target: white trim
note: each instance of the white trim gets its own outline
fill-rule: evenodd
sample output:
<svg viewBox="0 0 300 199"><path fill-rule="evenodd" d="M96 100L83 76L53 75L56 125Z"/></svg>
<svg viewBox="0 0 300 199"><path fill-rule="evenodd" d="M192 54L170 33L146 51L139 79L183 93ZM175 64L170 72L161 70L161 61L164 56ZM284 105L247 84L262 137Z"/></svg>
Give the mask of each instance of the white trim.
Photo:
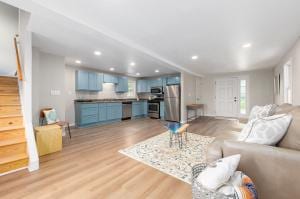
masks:
<svg viewBox="0 0 300 199"><path fill-rule="evenodd" d="M24 167L20 168L6 172L0 174L0 177L5 175L9 174L22 170L27 169L27 167Z"/></svg>

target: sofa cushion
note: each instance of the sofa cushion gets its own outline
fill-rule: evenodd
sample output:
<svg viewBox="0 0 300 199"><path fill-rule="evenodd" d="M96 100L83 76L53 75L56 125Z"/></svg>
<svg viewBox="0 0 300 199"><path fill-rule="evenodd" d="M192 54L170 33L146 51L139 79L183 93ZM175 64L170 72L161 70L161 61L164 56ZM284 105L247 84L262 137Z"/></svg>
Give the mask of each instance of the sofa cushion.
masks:
<svg viewBox="0 0 300 199"><path fill-rule="evenodd" d="M278 144L279 147L287 148L296 150L300 150L300 107L296 107L290 113L288 113L292 115L293 119L287 131L287 132L280 142Z"/></svg>
<svg viewBox="0 0 300 199"><path fill-rule="evenodd" d="M254 106L251 111L249 117L249 121L259 118L267 117L273 115L275 112L277 105L273 104L268 104L270 105L260 106Z"/></svg>
<svg viewBox="0 0 300 199"><path fill-rule="evenodd" d="M251 143L263 144L270 145L274 145L278 143L286 133L292 119L291 115L282 114L280 115L276 115L268 117L252 120L245 126L240 135L239 141L243 141Z"/></svg>

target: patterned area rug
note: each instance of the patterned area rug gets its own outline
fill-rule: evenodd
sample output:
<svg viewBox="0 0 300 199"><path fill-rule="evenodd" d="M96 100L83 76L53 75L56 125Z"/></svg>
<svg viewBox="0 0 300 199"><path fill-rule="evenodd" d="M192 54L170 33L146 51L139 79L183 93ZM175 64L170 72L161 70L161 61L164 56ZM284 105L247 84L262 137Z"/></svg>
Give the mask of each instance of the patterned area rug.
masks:
<svg viewBox="0 0 300 199"><path fill-rule="evenodd" d="M206 161L205 153L209 144L216 138L213 137L203 136L191 133L188 133L188 142L184 142L182 149L179 150L178 143L173 144L173 145L170 149L169 144L169 133L165 132L157 136L155 136L146 140L136 144L128 148L120 150L119 152L134 159L157 169L161 171L179 179L187 183L191 184L191 168L196 164L201 163L205 163Z"/></svg>

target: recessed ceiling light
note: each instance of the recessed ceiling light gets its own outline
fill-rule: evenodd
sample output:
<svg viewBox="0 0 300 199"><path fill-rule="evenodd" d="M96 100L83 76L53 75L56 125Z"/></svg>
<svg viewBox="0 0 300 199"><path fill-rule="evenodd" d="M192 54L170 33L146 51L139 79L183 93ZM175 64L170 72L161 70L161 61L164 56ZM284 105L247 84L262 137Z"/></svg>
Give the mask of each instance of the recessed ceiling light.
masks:
<svg viewBox="0 0 300 199"><path fill-rule="evenodd" d="M155 70L156 73L159 73L159 70Z"/></svg>
<svg viewBox="0 0 300 199"><path fill-rule="evenodd" d="M94 51L94 54L98 56L100 56L102 53L99 51Z"/></svg>
<svg viewBox="0 0 300 199"><path fill-rule="evenodd" d="M113 71L116 69L112 67L108 70Z"/></svg>
<svg viewBox="0 0 300 199"><path fill-rule="evenodd" d="M77 64L81 64L82 63L81 60L76 60L75 63Z"/></svg>
<svg viewBox="0 0 300 199"><path fill-rule="evenodd" d="M194 60L198 59L198 56L196 55L192 56L191 58Z"/></svg>
<svg viewBox="0 0 300 199"><path fill-rule="evenodd" d="M141 73L136 73L137 76L141 75L139 74Z"/></svg>
<svg viewBox="0 0 300 199"><path fill-rule="evenodd" d="M248 48L252 46L252 44L251 43L247 43L242 46L244 48Z"/></svg>
<svg viewBox="0 0 300 199"><path fill-rule="evenodd" d="M135 62L131 62L130 65L131 66L135 66L137 64Z"/></svg>

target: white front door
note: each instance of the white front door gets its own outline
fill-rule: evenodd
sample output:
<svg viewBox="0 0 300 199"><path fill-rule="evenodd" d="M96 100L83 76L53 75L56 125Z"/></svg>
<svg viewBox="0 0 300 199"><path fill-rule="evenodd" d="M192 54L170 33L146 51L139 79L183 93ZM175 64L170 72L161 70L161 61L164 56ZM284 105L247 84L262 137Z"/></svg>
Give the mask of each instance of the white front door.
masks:
<svg viewBox="0 0 300 199"><path fill-rule="evenodd" d="M215 84L216 94L216 116L231 117L236 117L240 114L238 113L239 109L238 107L239 105L238 101L239 91L239 79L237 78L229 78L227 79L222 79L216 80Z"/></svg>

